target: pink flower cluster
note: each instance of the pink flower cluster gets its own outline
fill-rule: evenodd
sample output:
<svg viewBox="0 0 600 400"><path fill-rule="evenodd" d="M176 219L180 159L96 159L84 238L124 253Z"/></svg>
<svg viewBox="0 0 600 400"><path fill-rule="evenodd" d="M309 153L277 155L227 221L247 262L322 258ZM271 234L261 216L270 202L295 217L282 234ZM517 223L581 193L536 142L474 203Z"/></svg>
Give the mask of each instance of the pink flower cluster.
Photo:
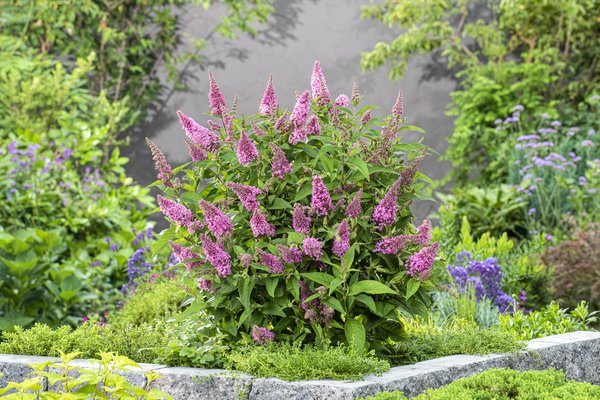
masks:
<svg viewBox="0 0 600 400"><path fill-rule="evenodd" d="M299 204L295 204L293 212L292 223L293 228L296 232L308 235L310 234L311 218L306 213L305 207Z"/></svg>
<svg viewBox="0 0 600 400"><path fill-rule="evenodd" d="M270 237L275 235L275 227L267 221L263 213L259 210L255 209L251 218L250 223L251 229L255 238L262 236Z"/></svg>
<svg viewBox="0 0 600 400"><path fill-rule="evenodd" d="M202 126L181 111L177 111L179 121L188 137L191 141L207 151L217 151L220 147L220 141L219 137L206 128Z"/></svg>
<svg viewBox="0 0 600 400"><path fill-rule="evenodd" d="M383 230L387 226L389 226L395 223L397 217L398 207L399 181L397 181L388 191L379 204L375 207L372 218L378 230Z"/></svg>
<svg viewBox="0 0 600 400"><path fill-rule="evenodd" d="M431 274L432 269L437 253L439 250L439 243L435 243L432 245L427 247L423 247L420 251L410 256L407 263L407 274L412 277L416 277L423 280L428 278Z"/></svg>
<svg viewBox="0 0 600 400"><path fill-rule="evenodd" d="M252 339L256 342L262 345L266 345L271 342L275 340L275 334L267 328L261 327L254 325L251 332Z"/></svg>
<svg viewBox="0 0 600 400"><path fill-rule="evenodd" d="M208 96L212 114L218 116L222 115L225 107L226 109L226 104L222 93L214 77L213 73L209 70L208 72L210 89L209 87L209 96Z"/></svg>
<svg viewBox="0 0 600 400"><path fill-rule="evenodd" d="M222 277L226 277L232 274L231 267L231 259L229 254L224 250L222 246L214 242L206 236L202 235L201 238L202 243L204 252L207 259L215 269L218 276Z"/></svg>
<svg viewBox="0 0 600 400"><path fill-rule="evenodd" d="M266 252L260 249L256 249L257 253L259 257L260 263L264 265L269 268L272 273L283 273L285 268L282 260L278 257L272 254Z"/></svg>
<svg viewBox="0 0 600 400"><path fill-rule="evenodd" d="M323 216L327 215L328 211L333 208L333 206L329 192L322 179L319 175L314 175L312 182L312 210L315 214L319 216Z"/></svg>
<svg viewBox="0 0 600 400"><path fill-rule="evenodd" d="M293 122L296 127L300 127L304 125L308 117L310 99L310 95L307 89L301 95L298 99L296 103L292 113L290 117L290 121Z"/></svg>
<svg viewBox="0 0 600 400"><path fill-rule="evenodd" d="M410 242L423 246L429 245L431 238L431 222L426 218L418 228L417 233L413 235L402 235L390 237L382 240L376 244L374 251L379 253L396 255Z"/></svg>
<svg viewBox="0 0 600 400"><path fill-rule="evenodd" d="M260 204L256 197L264 193L262 190L256 187L233 182L227 182L226 187L232 190L240 200L244 206L248 211L253 211L259 208Z"/></svg>
<svg viewBox="0 0 600 400"><path fill-rule="evenodd" d="M315 238L309 238L304 239L302 245L304 254L311 258L315 260L320 260L323 254L322 251L323 242Z"/></svg>
<svg viewBox="0 0 600 400"><path fill-rule="evenodd" d="M344 219L340 224L336 232L336 236L333 247L332 251L336 256L340 257L344 256L350 247L350 234L348 222Z"/></svg>
<svg viewBox="0 0 600 400"><path fill-rule="evenodd" d="M290 247L282 245L277 245L277 248L281 257L286 263L293 264L302 262L303 256L303 252L299 249Z"/></svg>
<svg viewBox="0 0 600 400"><path fill-rule="evenodd" d="M287 159L283 150L278 146L272 143L269 144L273 153L273 158L271 166L272 172L271 172L273 177L277 177L278 179L283 180L286 174L292 171L291 165Z"/></svg>
<svg viewBox="0 0 600 400"><path fill-rule="evenodd" d="M317 97L319 100L319 104L325 104L329 102L331 97L326 82L325 77L320 65L319 61L315 61L311 77L311 81L312 97L316 99Z"/></svg>
<svg viewBox="0 0 600 400"><path fill-rule="evenodd" d="M162 213L178 225L183 226L188 228L192 226L195 221L194 217L192 213L188 208L181 204L169 199L165 198L158 194L157 200L159 207Z"/></svg>
<svg viewBox="0 0 600 400"><path fill-rule="evenodd" d="M359 190L355 195L352 200L348 205L346 209L346 216L350 217L351 218L356 218L361 214L362 210L361 202L362 198L363 191L364 190L360 189Z"/></svg>
<svg viewBox="0 0 600 400"><path fill-rule="evenodd" d="M234 228L232 223L228 216L223 213L219 208L208 202L204 200L199 200L199 206L204 213L204 218L208 226L209 231L215 235L218 238L232 234Z"/></svg>
<svg viewBox="0 0 600 400"><path fill-rule="evenodd" d="M243 166L247 166L259 157L258 151L255 145L248 137L245 132L242 131L238 142L237 153L238 160Z"/></svg>
<svg viewBox="0 0 600 400"><path fill-rule="evenodd" d="M155 162L155 167L158 171L157 178L162 181L165 186L170 187L172 186L170 180L173 175L173 171L171 167L167 161L165 156L160 150L157 145L153 143L150 139L146 138L146 142L151 152L153 159Z"/></svg>
<svg viewBox="0 0 600 400"><path fill-rule="evenodd" d="M278 103L275 94L272 78L270 74L269 79L260 104L260 115L270 115L274 113L278 108Z"/></svg>
<svg viewBox="0 0 600 400"><path fill-rule="evenodd" d="M201 259L201 256L193 252L187 248L180 245L170 240L169 244L171 248L173 253L181 263L183 263L188 271L194 268L200 267L204 265L205 261ZM198 259L194 261L187 261L195 259Z"/></svg>

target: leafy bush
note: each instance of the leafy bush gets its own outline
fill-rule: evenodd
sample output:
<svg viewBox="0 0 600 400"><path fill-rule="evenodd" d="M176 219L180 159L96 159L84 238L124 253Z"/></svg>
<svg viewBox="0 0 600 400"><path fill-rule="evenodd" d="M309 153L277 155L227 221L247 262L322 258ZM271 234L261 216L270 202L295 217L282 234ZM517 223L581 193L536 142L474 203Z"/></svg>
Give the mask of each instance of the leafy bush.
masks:
<svg viewBox="0 0 600 400"><path fill-rule="evenodd" d="M528 211L528 226L532 229L565 232L563 221L567 215L573 215L582 225L585 221L592 222L600 213L600 202L596 193L600 190L600 146L596 145L596 131L600 129L600 123L594 121L589 125L568 126L557 120L550 121L546 113L537 120L521 125L513 122L500 124L499 129L511 129L516 138L515 151L510 152L511 175L509 182L515 185L520 195L519 200ZM582 107L580 116L584 119L586 114L598 116L600 97L592 96Z"/></svg>
<svg viewBox="0 0 600 400"><path fill-rule="evenodd" d="M205 44L203 39L195 39L192 51L176 51L182 42L180 9L189 3L182 0L173 1L159 0L144 1L130 0L114 4L97 1L78 0L66 3L59 1L29 3L21 0L12 0L4 4L2 19L3 34L22 39L32 52L51 58L64 60L66 69L72 69L77 59L95 55L97 67L87 75L87 88L92 95L104 94L114 102L134 100L137 107L125 111L123 123L115 133L119 133L133 122L141 119L147 104L153 102L166 83L175 81L179 74L176 69L185 61L199 61L199 51ZM253 21L264 22L272 9L269 0L235 1L227 0L219 3L224 3L225 13L221 20L213 27L214 31L231 38L239 31L253 33ZM24 110L15 107L15 118L28 113L34 107L40 107L41 99L32 102L24 96L27 104ZM56 93L73 94L67 86ZM215 1L202 2L205 8L210 7ZM158 79L161 72L165 72L166 81Z"/></svg>
<svg viewBox="0 0 600 400"><path fill-rule="evenodd" d="M413 399L417 400L468 399L495 399L499 400L520 399L566 399L581 400L597 398L600 396L600 387L591 384L567 380L564 372L554 370L518 372L513 370L499 369L492 369L466 378L460 379L446 386L436 389L430 389ZM402 400L406 398L401 391L382 393L366 399L370 400Z"/></svg>
<svg viewBox="0 0 600 400"><path fill-rule="evenodd" d="M413 313L425 312L431 303L430 294L436 287L430 278L439 244L429 245L430 226L427 220L415 231L409 206L414 198L422 197L420 175L416 171L427 149L421 144L401 144L396 137L400 132L418 129L404 123L401 96L397 101L390 116L384 119L371 118L370 107L351 110L349 97L342 95L332 102L320 66L316 61L312 79L312 100L309 89L301 94L291 115L278 109L271 79L262 100L260 114L234 120L235 112L228 109L214 77L210 73L212 117L220 117L222 125L210 120L210 131L179 111L178 116L186 132L192 161L173 171L158 148L149 140L159 174L159 185L166 195L158 197L159 207L173 224L163 235L156 248L171 239L170 247L191 273L198 278L200 304L217 328L234 342L249 340L267 342L274 339L324 344L348 343L358 352L368 346L379 347L389 338L400 338L403 334L397 310ZM360 99L357 87L352 95L354 108ZM251 128L255 135L248 137L246 131Z"/></svg>
<svg viewBox="0 0 600 400"><path fill-rule="evenodd" d="M550 248L543 254L542 258L545 263L554 267L555 277L552 283L556 297L562 304L572 307L579 301L584 300L588 302L594 310L600 310L600 231L597 224L588 231L579 230L575 232L572 239L564 241L555 246Z"/></svg>
<svg viewBox="0 0 600 400"><path fill-rule="evenodd" d="M466 0L453 2L421 0L388 0L364 7L363 16L375 18L388 25L398 27L401 33L389 43L379 42L372 51L363 53L361 62L363 67L370 69L388 64L390 77L397 78L404 74L409 58L420 53L432 53L444 57L460 82L460 90L454 92L450 113L457 116L446 157L455 167L453 172L461 184L469 181L481 170L480 181L507 177L506 160L510 150L510 137L506 131L496 131L494 123L499 112L507 114L514 105L519 104L530 110L540 111L545 107L561 103L574 104L600 88L600 79L593 72L599 53L597 26L589 16L597 6L595 0L530 1L526 0L490 1L475 5Z"/></svg>
<svg viewBox="0 0 600 400"><path fill-rule="evenodd" d="M488 297L477 298L474 286L470 284L458 292L455 288L449 288L436 294L435 303L432 316L438 324L442 324L457 319L468 321L482 328L489 328L498 324L498 317L500 313L497 306Z"/></svg>
<svg viewBox="0 0 600 400"><path fill-rule="evenodd" d="M513 335L519 340L528 340L551 335L586 330L591 330L590 326L597 321L596 312L589 313L588 306L585 302L579 303L576 308L569 313L565 309L561 309L558 303L553 301L547 306L541 309L525 313L520 309L512 315L501 315L499 319L500 325L500 329Z"/></svg>
<svg viewBox="0 0 600 400"><path fill-rule="evenodd" d="M88 369L68 364L80 354L76 353L61 354L61 362L47 362L31 366L33 370L29 377L22 382L9 382L5 388L0 389L0 394L11 393L2 397L13 398L28 398L45 399L68 398L89 398L89 396L99 399L125 398L130 399L173 399L169 394L149 387L160 375L152 371L145 371L146 381L145 388L137 387L131 384L121 375L116 371L131 371L131 367L141 369L139 365L126 357L111 353L100 353L100 360L89 360L93 363L98 363L98 369ZM46 389L46 381L51 383Z"/></svg>
<svg viewBox="0 0 600 400"><path fill-rule="evenodd" d="M323 349L310 346L299 347L286 343L277 343L266 346L253 346L234 350L228 357L230 368L236 371L251 374L258 377L275 377L289 381L321 379L354 380L360 380L364 375L371 374L379 375L389 370L390 364L371 355L360 355L345 347L330 347Z"/></svg>

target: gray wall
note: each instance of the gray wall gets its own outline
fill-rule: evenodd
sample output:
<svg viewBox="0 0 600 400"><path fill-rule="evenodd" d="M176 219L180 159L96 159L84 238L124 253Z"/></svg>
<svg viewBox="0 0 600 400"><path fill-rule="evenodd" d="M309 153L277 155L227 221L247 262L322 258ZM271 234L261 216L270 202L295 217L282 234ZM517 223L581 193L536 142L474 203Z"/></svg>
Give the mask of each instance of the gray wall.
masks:
<svg viewBox="0 0 600 400"><path fill-rule="evenodd" d="M421 57L410 62L408 72L400 81L390 82L385 69L363 73L359 67L360 53L370 49L379 41L387 41L396 36L393 31L374 20L360 20L360 8L367 0L299 0L275 2L275 11L268 24L259 27L259 34L254 38L245 35L233 41L211 35L201 65L190 65L182 69L192 91L165 93L158 108L146 124L136 129L132 146L126 152L131 159L128 172L143 185L155 180L152 161L143 143L143 137L148 136L158 144L173 165L189 160L183 140L183 133L174 114L179 109L203 123L207 120L202 114L209 109L207 98L208 86L206 68L213 70L229 104L237 90L239 97L239 111L245 114L255 113L269 74L273 74L276 93L283 107L293 108L294 92L310 88L310 76L314 60L320 60L332 97L342 93L350 95L353 79L357 76L364 104L374 104L382 107L377 113L380 117L388 113L395 100L399 88L403 89L406 113L409 122L426 129L425 143L441 154L447 146L446 139L452 128L452 119L443 114L450 99L449 94L455 86L446 69L430 57ZM222 10L212 8L208 14L199 6L189 5L182 15L184 32L195 37L206 37ZM433 178L442 178L450 167L435 156L428 158L422 170ZM428 212L437 208L434 203L420 202L412 207L421 220ZM412 134L405 140L417 140L422 134Z"/></svg>

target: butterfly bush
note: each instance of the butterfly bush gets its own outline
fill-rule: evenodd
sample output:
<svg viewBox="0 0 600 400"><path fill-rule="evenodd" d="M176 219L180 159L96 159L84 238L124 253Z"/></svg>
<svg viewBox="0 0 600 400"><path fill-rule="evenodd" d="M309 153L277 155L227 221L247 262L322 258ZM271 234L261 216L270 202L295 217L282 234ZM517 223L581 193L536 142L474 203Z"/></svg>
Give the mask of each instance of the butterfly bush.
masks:
<svg viewBox="0 0 600 400"><path fill-rule="evenodd" d="M430 308L438 243L431 243L429 220L414 227L410 205L416 197L423 198L424 177L416 171L428 149L420 143L401 143L402 131L420 130L406 123L401 94L391 109L391 115L381 119L371 113L372 107L360 107L361 96L355 81L350 98L346 95L331 96L322 67L316 61L309 88L300 92L291 111L280 109L273 78L269 77L256 115L237 117L235 107L229 109L214 75L210 72L209 119L203 124L179 110L178 114L192 162L173 169L157 147L150 142L162 194L158 198L160 209L171 224L156 246L169 244L187 272L197 280L199 302L216 327L233 341L250 340L263 344L275 340L290 340L321 343L346 343L359 350L383 346L389 338L399 340L403 333L399 313L413 313Z"/></svg>

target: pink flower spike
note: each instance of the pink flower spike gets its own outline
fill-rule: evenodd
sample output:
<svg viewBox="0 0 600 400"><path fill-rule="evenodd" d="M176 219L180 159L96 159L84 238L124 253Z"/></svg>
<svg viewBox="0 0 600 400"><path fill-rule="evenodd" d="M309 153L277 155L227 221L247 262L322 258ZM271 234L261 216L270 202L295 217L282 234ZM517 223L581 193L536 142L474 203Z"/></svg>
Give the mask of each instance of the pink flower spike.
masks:
<svg viewBox="0 0 600 400"><path fill-rule="evenodd" d="M362 211L362 207L361 204L363 191L364 190L360 189L359 190L348 205L346 209L346 215L351 218L356 218L360 215Z"/></svg>
<svg viewBox="0 0 600 400"><path fill-rule="evenodd" d="M294 130L293 130L292 134L290 134L288 142L291 144L296 144L300 142L302 142L306 143L307 141L307 137L308 133L307 129L303 126L294 126Z"/></svg>
<svg viewBox="0 0 600 400"><path fill-rule="evenodd" d="M306 126L306 131L308 135L317 135L321 133L321 129L319 123L318 117L316 115L312 115L308 120Z"/></svg>
<svg viewBox="0 0 600 400"><path fill-rule="evenodd" d="M299 204L295 204L293 212L293 228L296 232L308 235L310 234L310 228L311 220L310 216L306 215L305 211L305 207Z"/></svg>
<svg viewBox="0 0 600 400"><path fill-rule="evenodd" d="M350 103L350 100L347 95L343 94L340 94L336 99L334 103L334 106L337 106L348 107Z"/></svg>
<svg viewBox="0 0 600 400"><path fill-rule="evenodd" d="M260 104L260 115L270 115L276 112L278 108L278 103L276 98L272 78L270 74L269 79Z"/></svg>
<svg viewBox="0 0 600 400"><path fill-rule="evenodd" d="M254 135L257 137L261 137L265 135L266 133L265 131L260 128L256 122L252 122L251 124L253 129Z"/></svg>
<svg viewBox="0 0 600 400"><path fill-rule="evenodd" d="M205 279L206 278L199 278L197 282L197 286L199 290L207 292L211 292L213 281Z"/></svg>
<svg viewBox="0 0 600 400"><path fill-rule="evenodd" d="M277 245L277 248L282 259L287 263L293 264L302 262L303 252L299 249L298 249L282 245Z"/></svg>
<svg viewBox="0 0 600 400"><path fill-rule="evenodd" d="M388 191L382 200L375 208L372 217L372 219L376 225L378 230L382 230L387 226L394 224L397 218L398 206L398 187L399 181L397 181Z"/></svg>
<svg viewBox="0 0 600 400"><path fill-rule="evenodd" d="M207 159L207 156L204 150L194 143L188 138L186 137L184 140L188 148L188 153L194 162L202 161Z"/></svg>
<svg viewBox="0 0 600 400"><path fill-rule="evenodd" d="M407 264L407 274L412 277L416 277L419 279L424 280L428 278L431 274L433 263L434 265L435 258L439 249L439 243L435 243L428 247L424 247L418 252L409 257Z"/></svg>
<svg viewBox="0 0 600 400"><path fill-rule="evenodd" d="M395 103L392 108L391 112L394 117L399 118L403 115L404 110L403 109L403 99L402 90L399 90L397 98Z"/></svg>
<svg viewBox="0 0 600 400"><path fill-rule="evenodd" d="M222 115L223 109L226 105L223 95L217 83L211 70L209 70L208 73L210 87L208 97L211 108L211 114L218 116Z"/></svg>
<svg viewBox="0 0 600 400"><path fill-rule="evenodd" d="M192 270L194 268L200 267L205 264L205 260L186 261L188 260L197 259L201 259L201 256L193 252L187 248L180 245L172 241L168 241L174 255L176 256L180 263L183 263L188 271Z"/></svg>
<svg viewBox="0 0 600 400"><path fill-rule="evenodd" d="M323 254L322 251L323 242L315 238L307 238L303 240L302 246L304 254L311 258L315 260L320 260Z"/></svg>
<svg viewBox="0 0 600 400"><path fill-rule="evenodd" d="M208 237L203 235L201 238L202 243L204 252L207 259L215 269L218 276L223 277L229 276L232 272L230 263L231 259L230 255L224 250L222 246L214 242Z"/></svg>
<svg viewBox="0 0 600 400"><path fill-rule="evenodd" d="M370 121L372 119L371 110L367 110L363 115L360 120L360 123L363 125L367 124L369 120Z"/></svg>
<svg viewBox="0 0 600 400"><path fill-rule="evenodd" d="M156 144L146 137L146 142L151 151L152 157L155 162L155 167L158 171L157 178L162 181L164 185L168 187L172 187L170 180L174 173L166 158Z"/></svg>
<svg viewBox="0 0 600 400"><path fill-rule="evenodd" d="M306 121L308 117L310 99L310 95L308 89L301 94L296 103L292 113L290 117L290 121L294 123L296 127L297 126L302 126Z"/></svg>
<svg viewBox="0 0 600 400"><path fill-rule="evenodd" d="M351 98L351 100L353 103L357 103L360 101L360 97L361 97L359 92L358 83L356 78L355 76L354 80Z"/></svg>
<svg viewBox="0 0 600 400"><path fill-rule="evenodd" d="M274 341L275 337L274 333L268 329L254 325L251 332L252 339L259 344L266 345L270 342Z"/></svg>
<svg viewBox="0 0 600 400"><path fill-rule="evenodd" d="M257 238L261 236L265 236L270 237L275 235L275 227L267 221L265 216L259 209L255 209L251 218L250 224L254 237Z"/></svg>
<svg viewBox="0 0 600 400"><path fill-rule="evenodd" d="M192 213L188 208L181 204L169 199L165 198L158 194L157 200L159 207L162 213L178 225L188 227L193 224L195 220Z"/></svg>
<svg viewBox="0 0 600 400"><path fill-rule="evenodd" d="M233 231L234 228L232 223L228 216L223 213L219 208L212 204L204 200L200 200L198 204L203 211L206 222L208 226L209 231L214 234L218 238L230 235Z"/></svg>
<svg viewBox="0 0 600 400"><path fill-rule="evenodd" d="M325 216L333 207L330 195L327 188L323 182L322 178L318 175L314 175L312 182L312 210L319 216Z"/></svg>
<svg viewBox="0 0 600 400"><path fill-rule="evenodd" d="M330 102L330 94L326 82L325 77L320 65L319 61L315 61L311 78L311 83L312 95L313 99L319 98L319 104L324 104Z"/></svg>
<svg viewBox="0 0 600 400"><path fill-rule="evenodd" d="M285 268L282 260L278 257L269 253L267 253L260 249L257 249L257 255L258 253L260 263L264 265L269 268L272 273L283 273Z"/></svg>
<svg viewBox="0 0 600 400"><path fill-rule="evenodd" d="M269 146L270 146L273 153L273 157L271 165L272 170L271 173L273 177L276 177L281 180L284 180L286 173L290 173L292 170L291 165L287 159L283 150L278 146L271 142L269 142Z"/></svg>
<svg viewBox="0 0 600 400"><path fill-rule="evenodd" d="M256 198L259 195L263 194L262 190L253 186L232 182L227 182L226 187L232 190L237 196L248 211L252 211L259 208L260 204Z"/></svg>
<svg viewBox="0 0 600 400"><path fill-rule="evenodd" d="M277 120L274 127L276 131L287 131L286 121L288 112L286 109L286 111L282 113L282 114Z"/></svg>
<svg viewBox="0 0 600 400"><path fill-rule="evenodd" d="M184 129L187 135L192 141L208 151L215 151L219 149L220 145L220 138L217 136L208 129L200 125L190 117L186 115L181 111L177 111L180 123Z"/></svg>
<svg viewBox="0 0 600 400"><path fill-rule="evenodd" d="M425 219L422 224L418 228L417 235L414 235L414 242L422 246L426 246L429 245L431 238L431 224L429 219Z"/></svg>
<svg viewBox="0 0 600 400"><path fill-rule="evenodd" d="M255 160L259 157L258 151L255 145L248 137L245 132L241 131L240 138L238 142L237 154L238 160L243 166L247 166L251 164Z"/></svg>
<svg viewBox="0 0 600 400"><path fill-rule="evenodd" d="M375 247L374 251L378 253L394 255L398 254L404 247L412 236L406 235L400 235L386 238L377 243Z"/></svg>
<svg viewBox="0 0 600 400"><path fill-rule="evenodd" d="M350 235L349 226L345 218L340 224L336 232L336 237L334 241L333 249L332 250L335 255L341 258L346 254L350 247Z"/></svg>

